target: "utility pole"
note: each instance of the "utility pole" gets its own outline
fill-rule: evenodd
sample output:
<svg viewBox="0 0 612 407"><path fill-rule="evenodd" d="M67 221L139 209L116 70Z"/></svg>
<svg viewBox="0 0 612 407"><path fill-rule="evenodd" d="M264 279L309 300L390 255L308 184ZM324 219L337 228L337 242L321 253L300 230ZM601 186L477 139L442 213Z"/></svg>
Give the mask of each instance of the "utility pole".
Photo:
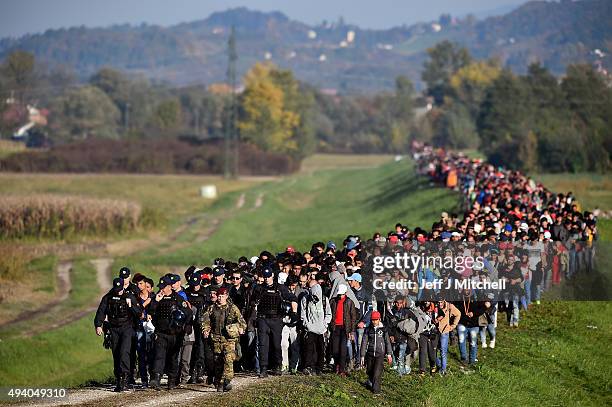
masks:
<svg viewBox="0 0 612 407"><path fill-rule="evenodd" d="M124 119L124 135L128 135L127 134L129 130L129 115L130 103L126 102L125 104Z"/></svg>
<svg viewBox="0 0 612 407"><path fill-rule="evenodd" d="M230 90L230 104L227 119L225 139L225 177L238 177L239 153L239 142L236 130L236 118L237 114L236 97L236 64L237 58L235 34L235 28L232 26L228 42L228 57L227 84ZM233 157L231 157L231 151L233 148Z"/></svg>

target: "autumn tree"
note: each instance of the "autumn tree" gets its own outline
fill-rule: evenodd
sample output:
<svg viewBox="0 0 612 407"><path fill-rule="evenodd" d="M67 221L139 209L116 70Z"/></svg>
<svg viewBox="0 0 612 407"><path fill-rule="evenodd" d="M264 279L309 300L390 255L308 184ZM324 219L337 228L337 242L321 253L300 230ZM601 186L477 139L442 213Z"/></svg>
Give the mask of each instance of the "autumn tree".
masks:
<svg viewBox="0 0 612 407"><path fill-rule="evenodd" d="M241 96L240 103L240 114L238 125L242 139L252 142L265 150L270 151L294 154L298 152L299 146L296 135L302 121L299 113L295 111L296 107L292 105L298 90L298 83L288 71L280 71L271 64L256 63L245 76L245 90Z"/></svg>

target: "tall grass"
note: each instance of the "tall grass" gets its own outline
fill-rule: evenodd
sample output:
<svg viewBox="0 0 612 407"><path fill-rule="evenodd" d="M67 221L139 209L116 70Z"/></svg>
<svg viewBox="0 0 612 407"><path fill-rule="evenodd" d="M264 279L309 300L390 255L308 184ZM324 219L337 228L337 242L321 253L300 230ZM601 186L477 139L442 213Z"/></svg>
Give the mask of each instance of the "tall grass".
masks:
<svg viewBox="0 0 612 407"><path fill-rule="evenodd" d="M41 238L64 238L82 234L101 235L112 233L121 233L131 231L138 227L141 214L141 205L132 202L104 199L97 199L72 196L44 195L33 195L29 196L10 196L0 197L0 238L7 239L17 239L30 237Z"/></svg>

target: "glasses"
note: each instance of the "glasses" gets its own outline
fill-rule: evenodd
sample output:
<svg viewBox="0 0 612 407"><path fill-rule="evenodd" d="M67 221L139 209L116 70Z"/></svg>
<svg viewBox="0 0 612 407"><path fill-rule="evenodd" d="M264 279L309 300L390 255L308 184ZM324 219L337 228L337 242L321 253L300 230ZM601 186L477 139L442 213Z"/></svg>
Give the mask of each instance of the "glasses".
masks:
<svg viewBox="0 0 612 407"><path fill-rule="evenodd" d="M231 278L230 276L230 280L239 280L242 278L240 277L236 277L232 276Z"/></svg>

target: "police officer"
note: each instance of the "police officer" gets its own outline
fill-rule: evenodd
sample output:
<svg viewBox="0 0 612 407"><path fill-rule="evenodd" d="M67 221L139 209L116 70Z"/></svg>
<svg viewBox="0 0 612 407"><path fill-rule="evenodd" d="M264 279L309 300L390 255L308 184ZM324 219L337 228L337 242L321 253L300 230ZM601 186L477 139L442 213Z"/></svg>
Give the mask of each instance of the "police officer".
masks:
<svg viewBox="0 0 612 407"><path fill-rule="evenodd" d="M153 368L153 378L150 382L150 387L159 389L161 377L165 368L168 375L168 390L177 386L176 381L178 370L178 360L185 328L185 323L192 319L192 313L187 302L172 289L173 281L169 276L165 276L160 279L158 286L160 290L149 306L149 312L152 316L152 322L156 328L155 335L155 358Z"/></svg>
<svg viewBox="0 0 612 407"><path fill-rule="evenodd" d="M125 266L119 270L119 278L123 279L124 286L124 290L130 293L135 297L138 298L140 291L136 283L132 281L131 269ZM130 373L128 376L128 385L135 385L134 374L136 369L137 341L137 337L136 332L138 329L138 325L134 325L134 335L131 342L130 357Z"/></svg>
<svg viewBox="0 0 612 407"><path fill-rule="evenodd" d="M124 289L125 290L131 293L136 297L137 297L140 292L137 285L131 281L132 276L131 275L131 270L127 267L122 267L119 272L119 278L123 279Z"/></svg>
<svg viewBox="0 0 612 407"><path fill-rule="evenodd" d="M282 368L282 362L281 341L283 324L282 319L284 315L283 309L284 303L290 302L292 311L297 313L297 299L294 295L290 293L287 287L274 281L274 273L268 266L262 270L262 275L264 279L264 283L256 287L251 300L253 304L250 309L256 310L256 322L259 345L259 350L260 368L259 377L263 378L267 377L267 371L270 360L270 350L274 356L275 374L281 374Z"/></svg>
<svg viewBox="0 0 612 407"><path fill-rule="evenodd" d="M210 337L213 345L215 370L214 381L218 392L226 392L232 389L231 382L234 376L233 367L233 363L236 356L235 353L236 344L241 334L245 333L246 323L239 310L234 304L228 303L228 289L222 286L217 293L217 302L204 313L202 323L202 334L204 338Z"/></svg>
<svg viewBox="0 0 612 407"><path fill-rule="evenodd" d="M114 363L114 373L116 381L116 386L114 391L119 392L126 389L128 377L130 373L130 353L132 345L132 340L135 335L134 330L135 321L139 319L142 313L138 300L128 291L124 287L124 280L120 278L114 278L111 290L103 296L95 316L94 322L96 333L99 337L103 332L102 326L106 318L110 326L111 346Z"/></svg>
<svg viewBox="0 0 612 407"><path fill-rule="evenodd" d="M200 327L204 312L205 302L210 295L208 290L205 292L201 285L200 273L193 273L188 277L189 286L185 290L194 315L193 322L193 331L194 339L190 355L190 360L186 360L186 355L183 353L183 360L187 363L186 367L190 371L182 373L191 375L188 384L203 383L202 377L204 373L204 366L205 360L203 339Z"/></svg>
<svg viewBox="0 0 612 407"><path fill-rule="evenodd" d="M218 266L213 269L213 277L212 286L218 291L221 287L225 287L229 290L231 286L229 283L225 282L225 278L227 271L224 266Z"/></svg>

